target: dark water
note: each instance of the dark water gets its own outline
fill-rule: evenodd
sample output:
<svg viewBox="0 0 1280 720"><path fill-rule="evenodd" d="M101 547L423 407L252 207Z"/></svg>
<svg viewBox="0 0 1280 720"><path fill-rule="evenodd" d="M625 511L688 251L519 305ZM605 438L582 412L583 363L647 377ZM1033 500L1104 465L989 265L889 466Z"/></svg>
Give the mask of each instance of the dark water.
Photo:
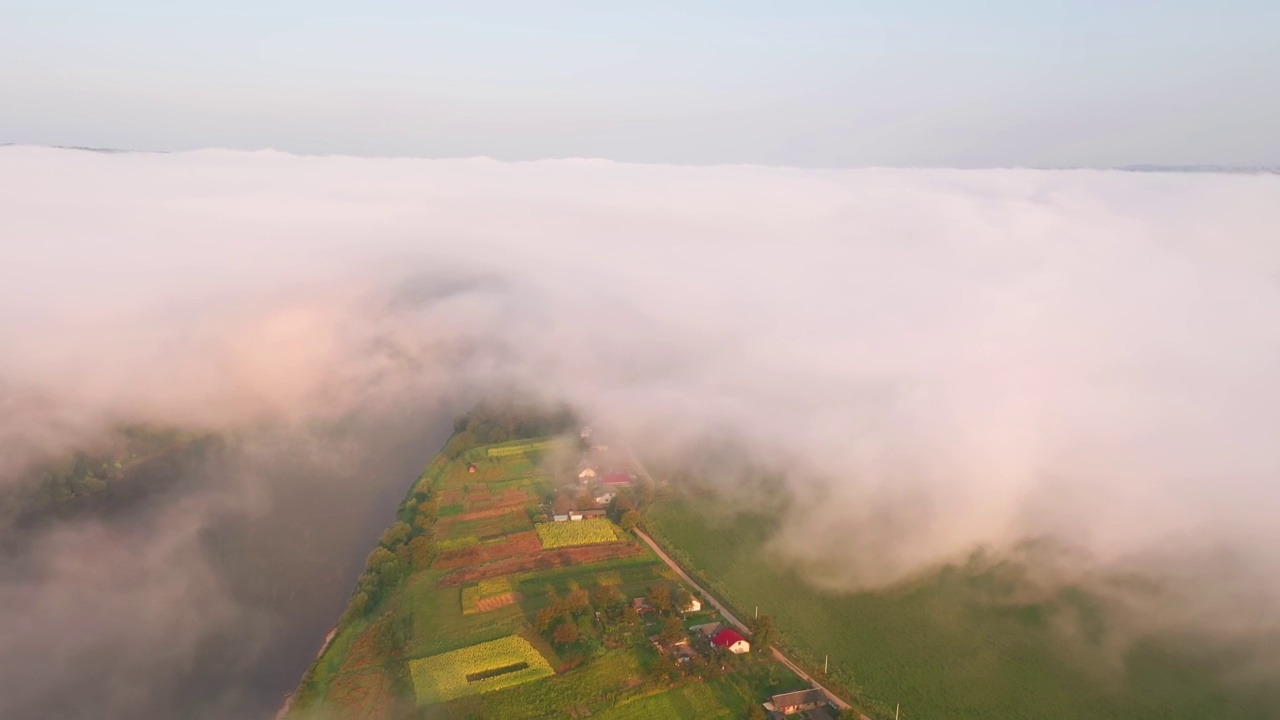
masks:
<svg viewBox="0 0 1280 720"><path fill-rule="evenodd" d="M229 438L218 452L186 464L174 464L154 490L108 508L52 520L32 528L0 558L0 718L252 720L273 717L312 660L340 614L368 555L414 480L451 433L451 414L438 408L423 408L322 430Z"/></svg>

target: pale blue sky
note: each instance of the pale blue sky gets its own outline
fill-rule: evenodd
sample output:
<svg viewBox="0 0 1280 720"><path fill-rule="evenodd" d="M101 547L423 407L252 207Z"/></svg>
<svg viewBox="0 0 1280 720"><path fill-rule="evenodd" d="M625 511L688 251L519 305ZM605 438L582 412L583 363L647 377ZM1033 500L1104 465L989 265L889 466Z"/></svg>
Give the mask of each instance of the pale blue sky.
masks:
<svg viewBox="0 0 1280 720"><path fill-rule="evenodd" d="M822 165L1118 165L1132 163L1280 164L1280 2L1163 0L807 2L474 2L225 0L195 4L154 0L0 0L0 141L170 150L214 146L319 153L436 156L486 155L506 159L583 156L654 162Z"/></svg>

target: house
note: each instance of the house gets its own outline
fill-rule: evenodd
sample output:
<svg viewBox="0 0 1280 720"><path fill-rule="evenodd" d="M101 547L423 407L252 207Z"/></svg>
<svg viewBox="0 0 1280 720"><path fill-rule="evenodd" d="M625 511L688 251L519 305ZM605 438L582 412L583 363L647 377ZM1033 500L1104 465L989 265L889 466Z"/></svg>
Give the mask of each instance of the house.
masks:
<svg viewBox="0 0 1280 720"><path fill-rule="evenodd" d="M648 599L644 597L633 598L633 608L639 613L644 614L650 610L650 605Z"/></svg>
<svg viewBox="0 0 1280 720"><path fill-rule="evenodd" d="M561 522L568 521L571 517L567 514L553 514L552 518L554 522Z"/></svg>
<svg viewBox="0 0 1280 720"><path fill-rule="evenodd" d="M822 690L814 689L786 693L775 695L771 698L770 703L776 711L786 714L790 714L815 709L828 704L828 698Z"/></svg>
<svg viewBox="0 0 1280 720"><path fill-rule="evenodd" d="M478 469L474 463L468 464L468 473L473 474L477 473Z"/></svg>
<svg viewBox="0 0 1280 720"><path fill-rule="evenodd" d="M601 505L606 505L616 497L617 493L613 492L605 492L605 493L598 495L594 498L595 502Z"/></svg>
<svg viewBox="0 0 1280 720"><path fill-rule="evenodd" d="M702 603L697 597L690 595L689 601L684 607L680 609L682 613L699 612L702 608Z"/></svg>
<svg viewBox="0 0 1280 720"><path fill-rule="evenodd" d="M629 486L632 481L631 476L626 473L620 472L614 472L604 476L601 481L606 488L622 487Z"/></svg>
<svg viewBox="0 0 1280 720"><path fill-rule="evenodd" d="M749 642L740 634L732 628L726 628L716 633L710 640L713 644L727 649L734 654L742 654L750 651L750 647Z"/></svg>

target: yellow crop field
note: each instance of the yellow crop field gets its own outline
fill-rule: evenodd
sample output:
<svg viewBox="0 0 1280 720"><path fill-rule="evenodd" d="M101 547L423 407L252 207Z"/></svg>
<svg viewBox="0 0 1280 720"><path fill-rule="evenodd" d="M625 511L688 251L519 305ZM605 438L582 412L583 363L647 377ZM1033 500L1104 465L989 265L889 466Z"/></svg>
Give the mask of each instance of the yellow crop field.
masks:
<svg viewBox="0 0 1280 720"><path fill-rule="evenodd" d="M537 524L536 529L540 540L544 549L551 549L614 542L619 539L613 524L606 519L593 518L576 521L569 521Z"/></svg>
<svg viewBox="0 0 1280 720"><path fill-rule="evenodd" d="M554 670L540 652L521 636L512 635L503 638L420 659L409 661L409 667L418 704L424 705L442 702L466 696L487 693L554 675Z"/></svg>

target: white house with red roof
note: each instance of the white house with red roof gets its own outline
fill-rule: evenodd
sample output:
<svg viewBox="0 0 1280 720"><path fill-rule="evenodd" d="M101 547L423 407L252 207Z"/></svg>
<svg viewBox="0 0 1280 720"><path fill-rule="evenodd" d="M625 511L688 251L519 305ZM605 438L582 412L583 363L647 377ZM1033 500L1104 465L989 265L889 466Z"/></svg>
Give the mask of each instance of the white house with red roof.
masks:
<svg viewBox="0 0 1280 720"><path fill-rule="evenodd" d="M721 630L711 637L711 642L715 645L725 648L735 654L742 654L750 651L750 647L749 643L742 635L732 628L726 628Z"/></svg>

